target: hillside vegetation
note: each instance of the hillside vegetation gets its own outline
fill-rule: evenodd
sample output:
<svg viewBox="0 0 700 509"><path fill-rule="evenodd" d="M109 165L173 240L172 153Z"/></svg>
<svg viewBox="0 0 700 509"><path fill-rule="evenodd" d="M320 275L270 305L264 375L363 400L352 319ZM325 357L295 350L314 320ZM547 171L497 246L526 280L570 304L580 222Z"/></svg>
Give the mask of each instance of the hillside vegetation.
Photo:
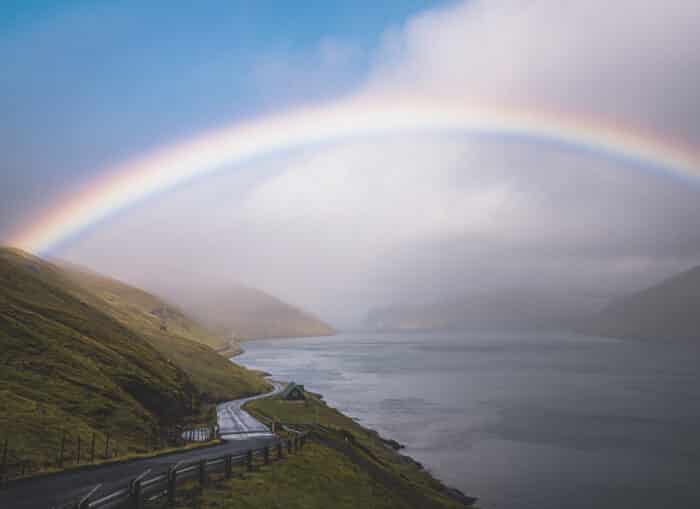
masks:
<svg viewBox="0 0 700 509"><path fill-rule="evenodd" d="M676 275L650 288L613 302L600 313L591 317L577 328L582 332L595 335L622 338L655 340L674 339L700 339L700 266Z"/></svg>
<svg viewBox="0 0 700 509"><path fill-rule="evenodd" d="M64 270L66 276L83 291L84 298L97 308L103 310L125 325L139 331L150 344L185 372L206 401L216 401L249 395L267 390L267 384L260 377L245 369L232 363L225 357L217 354L214 350L222 348L227 342L223 335L214 334L170 304L144 291L76 266L60 262L59 266Z"/></svg>
<svg viewBox="0 0 700 509"><path fill-rule="evenodd" d="M209 327L226 336L244 340L253 339L289 337L324 336L335 334L334 329L316 317L262 291L238 285L231 285L224 288L207 288L196 291L169 292L168 295L184 309Z"/></svg>
<svg viewBox="0 0 700 509"><path fill-rule="evenodd" d="M177 505L180 509L268 508L283 507L303 509L340 508L400 508L433 509L462 508L475 501L443 485L411 459L395 451L397 444L384 441L377 433L362 427L350 418L328 406L316 395L309 394L306 402L285 401L277 397L253 401L246 405L247 409L264 420L272 419L313 429L310 439L300 454L290 455L282 462L260 467L257 472L245 475L244 479L223 480L203 490L194 488L182 494Z"/></svg>
<svg viewBox="0 0 700 509"><path fill-rule="evenodd" d="M164 428L201 412L201 403L259 392L265 389L265 381L219 356L203 343L215 344L219 341L180 313L154 297L112 280L74 269L66 269L14 249L0 248L0 428L3 436L11 439L10 462L19 454L37 464L53 460L63 433L81 436L86 444L94 431L101 443L108 433L122 451L143 447L144 441L156 435ZM160 314L166 314L164 325Z"/></svg>

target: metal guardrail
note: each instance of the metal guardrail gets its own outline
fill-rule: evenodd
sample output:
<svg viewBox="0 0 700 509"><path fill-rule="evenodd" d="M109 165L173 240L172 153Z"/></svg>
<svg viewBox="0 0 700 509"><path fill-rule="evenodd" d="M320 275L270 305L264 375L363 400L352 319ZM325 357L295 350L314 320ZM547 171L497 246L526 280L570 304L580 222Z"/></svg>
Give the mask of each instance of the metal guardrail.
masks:
<svg viewBox="0 0 700 509"><path fill-rule="evenodd" d="M308 432L301 433L295 431L296 436L286 439L279 439L261 448L251 449L244 453L230 454L186 463L180 462L172 466L167 472L148 477L150 469L130 481L128 485L113 491L100 497L95 496L99 493L100 484L81 499L64 506L60 509L115 509L124 508L143 509L145 503L167 498L170 505L174 504L178 485L185 481L198 478L201 485L207 485L209 473L223 473L225 478L230 479L233 475L233 467L245 466L247 471L253 471L255 460L262 460L264 464L268 464L274 459L280 460L287 454L291 454L302 449L305 444Z"/></svg>
<svg viewBox="0 0 700 509"><path fill-rule="evenodd" d="M250 429L243 431L227 431L224 429L219 430L218 435L220 436L241 435L254 434L258 434L262 433L271 434L270 429L266 428L259 428L257 429Z"/></svg>

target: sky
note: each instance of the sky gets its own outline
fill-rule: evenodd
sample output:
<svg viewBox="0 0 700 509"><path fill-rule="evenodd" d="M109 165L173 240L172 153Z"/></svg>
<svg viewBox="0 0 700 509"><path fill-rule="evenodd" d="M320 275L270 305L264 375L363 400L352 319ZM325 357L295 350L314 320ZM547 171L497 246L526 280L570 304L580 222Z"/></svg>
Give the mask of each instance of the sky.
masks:
<svg viewBox="0 0 700 509"><path fill-rule="evenodd" d="M402 94L457 102L466 100L566 114L644 130L700 150L700 31L700 6L693 0L643 1L472 0L441 2L138 2L134 1L2 2L0 9L0 243L20 225L66 199L116 163L224 125L233 125L307 105L331 104L351 98L382 100ZM537 295L537 305L588 310L700 262L700 182L667 174L663 169L531 140L434 132L374 137L300 148L228 167L151 198L106 219L51 253L165 294L194 285L221 285L238 282L261 288L316 313L341 327L353 327L374 307L495 294Z"/></svg>

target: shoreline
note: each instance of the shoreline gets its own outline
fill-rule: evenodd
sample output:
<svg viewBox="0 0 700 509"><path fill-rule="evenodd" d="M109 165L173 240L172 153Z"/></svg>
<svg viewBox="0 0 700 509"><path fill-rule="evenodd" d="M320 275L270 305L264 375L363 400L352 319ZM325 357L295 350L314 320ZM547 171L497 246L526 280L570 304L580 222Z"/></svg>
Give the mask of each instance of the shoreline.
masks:
<svg viewBox="0 0 700 509"><path fill-rule="evenodd" d="M338 335L338 331L336 331L331 334L313 335L285 336L273 336L257 338L242 339L232 338L228 340L226 344L219 348L213 349L218 353L231 359L245 353L245 349L242 347L243 343L259 341L292 339L315 338L319 338L332 337Z"/></svg>
<svg viewBox="0 0 700 509"><path fill-rule="evenodd" d="M408 447L408 446L392 438L383 436L380 432L357 421L355 417L327 404L323 394L317 392L305 391L319 399L327 407L334 410L343 416L353 421L359 427L369 434L375 436L377 440L405 461L413 465L415 468L429 476L445 488L445 493L455 500L465 504L465 507L470 507L474 505L478 499L468 495L456 488L447 485L438 477L420 462L407 454L403 454L399 451ZM258 373L271 381L274 375L268 372L263 371L251 368L241 364L244 368ZM237 343L239 347L238 351L230 357L231 361L246 351ZM285 384L287 384L291 381L275 378L275 380ZM253 339L245 341L260 341L265 339ZM281 338L264 338L267 339L283 339ZM233 342L239 340L230 340Z"/></svg>

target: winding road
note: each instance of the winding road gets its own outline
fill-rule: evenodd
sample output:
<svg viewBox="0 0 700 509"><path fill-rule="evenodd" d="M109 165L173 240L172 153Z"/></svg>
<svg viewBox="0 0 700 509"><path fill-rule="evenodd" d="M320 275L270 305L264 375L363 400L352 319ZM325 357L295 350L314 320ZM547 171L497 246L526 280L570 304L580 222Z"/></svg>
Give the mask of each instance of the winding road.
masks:
<svg viewBox="0 0 700 509"><path fill-rule="evenodd" d="M275 382L271 382L273 385L273 390L268 393L235 400L220 404L217 408L217 417L220 437L225 440L245 440L257 437L269 437L274 436L268 428L242 409L242 406L246 403L254 400L272 396L282 391L284 387L283 383Z"/></svg>
<svg viewBox="0 0 700 509"><path fill-rule="evenodd" d="M59 508L85 495L97 485L102 485L96 495L106 494L128 484L131 479L150 469L149 476L167 471L169 467L178 462L189 462L262 447L274 440L274 436L269 429L241 408L246 402L274 395L282 390L283 384L273 382L274 389L270 393L230 401L217 406L219 431L224 444L150 458L146 458L115 464L92 467L11 483L5 488L0 488L0 509L46 509Z"/></svg>

